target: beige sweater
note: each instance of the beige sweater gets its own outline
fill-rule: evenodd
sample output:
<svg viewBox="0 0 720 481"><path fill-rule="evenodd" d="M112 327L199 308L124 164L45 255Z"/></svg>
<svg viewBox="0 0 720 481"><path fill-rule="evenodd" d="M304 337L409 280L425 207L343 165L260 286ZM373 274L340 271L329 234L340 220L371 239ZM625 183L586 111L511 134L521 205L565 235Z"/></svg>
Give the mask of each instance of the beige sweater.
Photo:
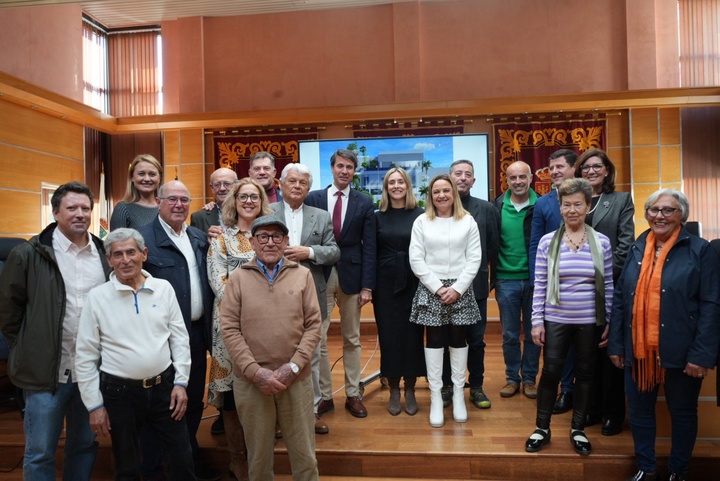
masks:
<svg viewBox="0 0 720 481"><path fill-rule="evenodd" d="M220 307L221 331L225 345L233 360L235 374L251 382L258 369L262 367L273 370L291 361L301 367L297 379L303 379L310 375L310 360L321 337L321 315L312 275L308 269L284 258L282 267L271 284L253 259L234 271L228 279Z"/></svg>

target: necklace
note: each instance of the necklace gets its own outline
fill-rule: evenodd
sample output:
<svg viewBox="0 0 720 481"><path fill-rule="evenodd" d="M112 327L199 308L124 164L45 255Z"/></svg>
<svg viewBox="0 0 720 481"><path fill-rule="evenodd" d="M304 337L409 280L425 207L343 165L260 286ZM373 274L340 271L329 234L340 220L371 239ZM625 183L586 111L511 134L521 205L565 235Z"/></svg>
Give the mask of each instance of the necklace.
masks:
<svg viewBox="0 0 720 481"><path fill-rule="evenodd" d="M598 199L598 201L594 207L588 212L588 214L592 214L596 209L600 203L603 194L601 193Z"/></svg>
<svg viewBox="0 0 720 481"><path fill-rule="evenodd" d="M567 241L574 246L574 251L578 251L582 246L585 242L586 238L586 229L583 229L583 234L579 242L577 243L574 242L569 235L567 229L565 232L565 236Z"/></svg>

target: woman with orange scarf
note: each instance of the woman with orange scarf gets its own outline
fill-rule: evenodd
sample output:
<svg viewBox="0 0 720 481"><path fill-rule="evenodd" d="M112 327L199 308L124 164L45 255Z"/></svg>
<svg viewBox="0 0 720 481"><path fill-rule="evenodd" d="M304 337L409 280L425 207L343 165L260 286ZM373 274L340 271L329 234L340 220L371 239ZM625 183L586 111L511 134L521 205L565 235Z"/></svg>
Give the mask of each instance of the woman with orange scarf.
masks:
<svg viewBox="0 0 720 481"><path fill-rule="evenodd" d="M638 471L629 481L660 480L656 470L655 447L656 430L655 407L660 384L664 384L666 400L671 418L672 444L668 465L670 481L685 481L697 434L698 425L697 406L702 380L715 364L720 340L720 261L708 242L689 233L683 226L689 215L689 203L684 194L674 189L662 189L652 194L645 203L645 217L650 227L631 247L622 273L615 289L610 327L609 356L615 366L625 370L625 384Z"/></svg>

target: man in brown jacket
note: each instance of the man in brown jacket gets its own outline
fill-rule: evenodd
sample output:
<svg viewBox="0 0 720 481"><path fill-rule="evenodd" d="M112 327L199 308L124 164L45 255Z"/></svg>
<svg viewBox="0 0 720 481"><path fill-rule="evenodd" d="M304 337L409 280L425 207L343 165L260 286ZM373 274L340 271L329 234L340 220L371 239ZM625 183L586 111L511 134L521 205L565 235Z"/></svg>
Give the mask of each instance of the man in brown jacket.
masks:
<svg viewBox="0 0 720 481"><path fill-rule="evenodd" d="M234 372L238 378L234 385L234 393L239 417L245 431L250 480L265 480L273 478L275 421L279 421L288 451L294 480L318 480L318 474L315 450L313 403L313 390L310 375L310 360L321 336L321 315L312 275L308 269L283 257L287 242L288 230L283 220L274 216L263 216L253 222L251 243L257 257L235 270L228 279L221 308L221 328L225 344L234 362Z"/></svg>

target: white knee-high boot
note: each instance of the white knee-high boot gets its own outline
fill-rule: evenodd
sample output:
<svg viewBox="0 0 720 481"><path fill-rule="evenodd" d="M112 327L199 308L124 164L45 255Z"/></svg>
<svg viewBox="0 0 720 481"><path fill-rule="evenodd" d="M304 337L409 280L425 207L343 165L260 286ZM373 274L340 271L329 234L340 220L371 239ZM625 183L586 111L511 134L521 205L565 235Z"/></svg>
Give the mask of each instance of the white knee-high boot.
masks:
<svg viewBox="0 0 720 481"><path fill-rule="evenodd" d="M467 421L467 411L464 396L464 389L466 374L468 351L468 346L461 348L456 348L450 347L451 378L453 385L453 417L456 422L463 423Z"/></svg>
<svg viewBox="0 0 720 481"><path fill-rule="evenodd" d="M429 420L431 427L442 427L444 423L443 405L441 392L442 384L443 356L443 349L424 348L427 373L427 377L431 393L431 404Z"/></svg>

